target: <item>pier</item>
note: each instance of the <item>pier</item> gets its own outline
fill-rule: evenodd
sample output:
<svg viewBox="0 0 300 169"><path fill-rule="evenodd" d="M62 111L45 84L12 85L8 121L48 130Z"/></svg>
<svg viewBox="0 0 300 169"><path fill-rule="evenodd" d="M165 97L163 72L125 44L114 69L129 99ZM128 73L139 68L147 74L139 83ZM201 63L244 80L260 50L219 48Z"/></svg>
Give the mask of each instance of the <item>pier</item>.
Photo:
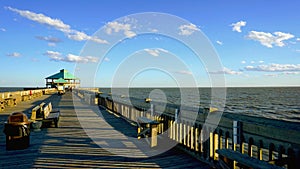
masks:
<svg viewBox="0 0 300 169"><path fill-rule="evenodd" d="M208 125L204 127L206 116L209 111L203 112L199 112L198 116L195 122L187 116L180 119L176 119L176 109L169 109L165 112L158 112L154 110L150 111L145 109L136 107L116 100L112 100L110 97L104 96L94 91L84 90L76 90L76 95L89 104L97 104L124 118L131 122L137 122L139 118L147 118L159 122L157 129L157 134L167 140L176 142L178 144L176 147L198 159L216 168L281 168L296 169L300 168L300 127L299 123L276 120L264 118L260 118L241 115L228 114L224 113L215 131ZM160 145L163 141L157 140L157 145ZM209 138L204 141L203 138Z"/></svg>
<svg viewBox="0 0 300 169"><path fill-rule="evenodd" d="M137 141L135 145L120 139L124 137L123 135L137 136L136 127L127 122L124 118L118 118L112 113L103 108L100 109L103 116L102 116L109 125L106 125L101 128L101 133L103 133L103 137L109 136L108 140L113 141L113 140L122 142L126 146L120 149L117 144L111 144L109 148L113 151L101 147L92 140L86 133L78 119L78 115L82 113L87 117L95 116L95 110L99 110L98 105L91 106L85 102L85 99L81 99L75 94L73 98L71 91L63 95L58 95L55 93L44 94L26 101L18 102L18 104L10 107L6 107L0 114L0 130L3 131L4 122L6 121L9 114L13 112L21 111L25 113L30 117L30 113L33 108L43 102L51 102L54 108L60 108L61 115L58 128L53 127L47 128L43 128L38 131L32 131L30 145L27 149L19 150L13 150L7 151L5 148L5 136L3 132L0 136L0 168L90 168L181 168L185 167L192 168L209 168L208 164L199 161L195 157L185 153L181 149L175 148L161 154L147 158L143 152L133 152L133 157L124 157L121 153L128 153L132 152L132 146L146 146L143 142ZM95 118L87 118L87 123L96 125ZM121 134L115 135L109 131L113 131L112 127L119 130ZM77 113L75 111L74 104L81 106ZM120 154L115 154L113 150L118 151ZM101 121L101 116L96 120Z"/></svg>

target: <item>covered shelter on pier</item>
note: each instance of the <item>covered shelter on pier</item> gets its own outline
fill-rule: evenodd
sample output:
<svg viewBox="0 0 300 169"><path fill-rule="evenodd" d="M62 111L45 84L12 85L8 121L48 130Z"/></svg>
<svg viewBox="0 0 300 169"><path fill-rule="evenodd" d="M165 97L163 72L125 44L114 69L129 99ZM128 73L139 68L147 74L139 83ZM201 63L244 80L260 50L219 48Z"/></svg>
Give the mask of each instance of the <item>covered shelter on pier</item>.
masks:
<svg viewBox="0 0 300 169"><path fill-rule="evenodd" d="M49 76L45 78L46 80L46 87L49 88L57 88L59 86L64 86L64 88L75 88L80 86L80 79L76 77L72 74L70 73L65 69L61 69L60 72L57 73Z"/></svg>

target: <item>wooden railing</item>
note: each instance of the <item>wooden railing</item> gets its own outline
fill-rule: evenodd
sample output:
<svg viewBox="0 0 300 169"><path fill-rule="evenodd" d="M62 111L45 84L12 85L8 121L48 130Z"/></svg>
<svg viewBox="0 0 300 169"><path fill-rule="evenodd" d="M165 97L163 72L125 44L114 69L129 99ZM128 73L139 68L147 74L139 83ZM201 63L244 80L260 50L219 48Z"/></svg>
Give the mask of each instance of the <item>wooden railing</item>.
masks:
<svg viewBox="0 0 300 169"><path fill-rule="evenodd" d="M56 92L56 89L50 88L48 89L44 89L30 90L22 91L6 92L0 93L0 111L5 109L7 107L15 106L21 102L24 101L30 100L41 96L44 94L46 94Z"/></svg>
<svg viewBox="0 0 300 169"><path fill-rule="evenodd" d="M89 103L93 104L97 101L99 106L102 106L134 122L140 117L146 117L160 122L158 129L159 134L167 135L169 139L178 142L178 146L188 153L205 162L218 166L219 156L217 149L228 149L236 151L247 156L289 169L296 169L300 168L300 128L299 123L295 123L264 118L260 118L241 115L237 115L224 113L216 128L208 124L204 125L207 116L210 111L200 111L196 120L190 119L188 117L175 119L175 112L180 112L180 110L173 110L174 112L170 112L171 109L165 112L157 112L154 105L152 110L147 110L133 106L128 104L115 101L108 97L103 97L97 93L77 89L76 93Z"/></svg>

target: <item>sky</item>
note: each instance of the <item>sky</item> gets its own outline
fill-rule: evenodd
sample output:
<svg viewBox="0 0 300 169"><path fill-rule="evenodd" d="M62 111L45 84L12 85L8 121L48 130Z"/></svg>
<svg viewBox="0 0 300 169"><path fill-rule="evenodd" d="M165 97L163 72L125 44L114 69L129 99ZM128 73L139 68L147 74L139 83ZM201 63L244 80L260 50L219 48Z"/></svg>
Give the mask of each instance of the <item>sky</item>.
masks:
<svg viewBox="0 0 300 169"><path fill-rule="evenodd" d="M0 87L45 87L45 78L62 69L66 69L82 80L82 86L105 87L128 85L132 87L143 87L153 86L166 87L187 86L210 87L218 83L224 84L229 87L280 86L300 86L300 19L299 10L300 2L290 0L286 1L280 0L225 1L215 0L208 1L156 0L151 1L141 0L91 0L87 1L79 0L75 1L67 0L22 1L0 0Z"/></svg>

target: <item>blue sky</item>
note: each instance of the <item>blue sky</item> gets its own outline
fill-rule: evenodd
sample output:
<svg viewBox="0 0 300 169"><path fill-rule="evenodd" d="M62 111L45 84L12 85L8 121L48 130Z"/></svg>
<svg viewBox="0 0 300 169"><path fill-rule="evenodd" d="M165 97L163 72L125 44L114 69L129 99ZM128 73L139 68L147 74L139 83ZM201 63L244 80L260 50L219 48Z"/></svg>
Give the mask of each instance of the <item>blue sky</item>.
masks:
<svg viewBox="0 0 300 169"><path fill-rule="evenodd" d="M97 70L90 78L95 86L109 86L113 83L118 83L122 79L115 79L119 67L131 58L139 58L129 66L133 71L135 66L147 61L147 56L150 61L159 63L159 58L165 57L161 61L166 65L171 65L164 70L156 69L149 69L138 72L132 77L128 77L132 86L177 86L179 81L187 81L192 76L197 86L210 86L214 74L224 74L227 86L300 86L300 17L298 9L300 2L296 1L270 0L262 1L258 0L252 1L192 1L166 0L162 1L120 0L99 1L95 0L84 1L80 0L76 1L59 0L45 1L8 1L0 0L0 59L1 65L0 87L45 86L45 77L55 73L62 69L66 69L75 74L80 68L87 67L91 64L96 65ZM144 35L139 35L135 29L141 25L132 23L120 23L120 19L132 14L145 12L156 12L170 14L186 20L190 24L183 24L173 30L178 30L178 37L192 39L201 31L208 39L218 55L222 68L207 72L207 67L190 49L186 47L178 40L156 34ZM102 47L110 45L115 33L121 33L128 38L117 44L105 55L98 56ZM97 43L100 47L95 49L92 54L87 55L85 51L90 43ZM172 26L168 20L157 18L162 25ZM185 63L178 67L173 66L179 61ZM85 79L82 74L78 73L79 78ZM144 60L138 60L144 56Z"/></svg>

